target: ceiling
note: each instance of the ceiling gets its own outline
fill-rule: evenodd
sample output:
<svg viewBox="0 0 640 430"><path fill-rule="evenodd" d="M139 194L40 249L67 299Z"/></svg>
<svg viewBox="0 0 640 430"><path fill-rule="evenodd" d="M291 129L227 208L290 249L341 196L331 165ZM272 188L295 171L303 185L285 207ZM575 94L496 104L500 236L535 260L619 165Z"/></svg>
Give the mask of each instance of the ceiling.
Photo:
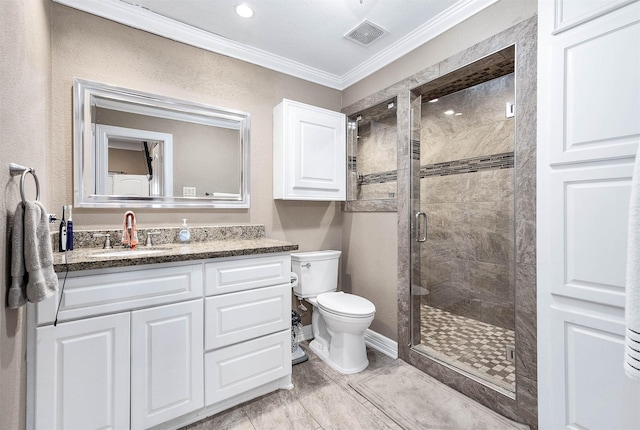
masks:
<svg viewBox="0 0 640 430"><path fill-rule="evenodd" d="M344 89L440 34L497 1L493 0L53 0L63 4L175 40L246 61L337 89ZM365 47L344 38L349 33L365 20L387 31ZM236 15L234 9L241 2L249 4L255 11L253 18L245 19Z"/></svg>

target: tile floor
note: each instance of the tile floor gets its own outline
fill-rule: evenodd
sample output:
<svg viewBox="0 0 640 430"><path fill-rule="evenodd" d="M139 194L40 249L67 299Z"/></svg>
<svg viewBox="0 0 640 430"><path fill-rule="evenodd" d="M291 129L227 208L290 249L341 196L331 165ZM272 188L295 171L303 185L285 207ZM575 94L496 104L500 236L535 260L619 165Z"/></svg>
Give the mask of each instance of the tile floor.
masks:
<svg viewBox="0 0 640 430"><path fill-rule="evenodd" d="M370 430L385 429L399 430L404 429L354 389L352 385L371 377L377 372L384 372L389 369L393 370L394 366L407 365L401 361L392 359L374 350L368 349L370 365L365 371L354 375L342 375L336 372L311 353L303 342L310 358L307 362L293 366L293 375L294 390L280 390L245 403L231 409L185 427L181 430L284 430L289 429L308 430ZM416 396L413 390L398 390L409 399ZM455 394L470 402L474 402L456 392ZM431 405L437 410L439 405ZM436 428L428 426L418 428ZM449 388L433 380L447 389Z"/></svg>
<svg viewBox="0 0 640 430"><path fill-rule="evenodd" d="M421 308L421 338L423 343L418 348L433 356L496 385L501 388L510 392L515 392L515 364L507 360L505 345L515 345L515 336L513 331L454 314L423 304Z"/></svg>

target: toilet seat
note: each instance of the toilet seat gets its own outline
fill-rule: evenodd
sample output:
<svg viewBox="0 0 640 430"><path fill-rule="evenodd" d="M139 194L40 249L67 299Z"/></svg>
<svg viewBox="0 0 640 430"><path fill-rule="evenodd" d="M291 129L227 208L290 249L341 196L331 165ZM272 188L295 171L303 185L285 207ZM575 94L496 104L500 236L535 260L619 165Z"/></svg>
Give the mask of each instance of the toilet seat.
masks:
<svg viewBox="0 0 640 430"><path fill-rule="evenodd" d="M320 294L316 298L317 306L325 312L339 316L354 318L367 318L375 315L375 305L368 300L362 297L341 292L329 292Z"/></svg>

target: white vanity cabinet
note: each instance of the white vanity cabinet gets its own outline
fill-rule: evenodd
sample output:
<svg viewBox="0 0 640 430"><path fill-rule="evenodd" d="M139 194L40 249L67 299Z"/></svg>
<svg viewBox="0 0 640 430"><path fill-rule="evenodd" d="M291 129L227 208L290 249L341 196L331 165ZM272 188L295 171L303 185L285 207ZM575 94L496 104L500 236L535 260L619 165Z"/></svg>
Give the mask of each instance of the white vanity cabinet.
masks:
<svg viewBox="0 0 640 430"><path fill-rule="evenodd" d="M75 429L128 429L130 416L130 316L128 312L105 316L41 327L37 328L36 363L35 419L34 428L52 430Z"/></svg>
<svg viewBox="0 0 640 430"><path fill-rule="evenodd" d="M205 264L205 366L205 405L212 405L260 389L273 381L281 388L290 388L291 360L291 262L289 254L274 256L218 261Z"/></svg>
<svg viewBox="0 0 640 430"><path fill-rule="evenodd" d="M60 274L60 286L65 284L59 311L57 327L53 325L61 293L29 308L29 327L28 406L27 429L61 430L178 428L279 388L291 388L290 285L290 254L279 253L173 263L165 263L76 272L70 272L66 280Z"/></svg>
<svg viewBox="0 0 640 430"><path fill-rule="evenodd" d="M42 325L36 328L35 415L34 429L145 429L203 407L203 334L202 263L165 267L144 266L94 271L84 274L70 274L67 280L60 279L60 285L66 284L58 315L59 325L53 326L59 295L38 304L38 320ZM114 311L119 313L96 316ZM183 302L164 305L179 300Z"/></svg>
<svg viewBox="0 0 640 430"><path fill-rule="evenodd" d="M202 320L203 314L202 299L157 307L131 312L131 429L146 429L186 414L204 406L203 393L204 382L203 375L203 329Z"/></svg>
<svg viewBox="0 0 640 430"><path fill-rule="evenodd" d="M273 198L286 200L346 201L346 119L345 114L285 99L273 110Z"/></svg>

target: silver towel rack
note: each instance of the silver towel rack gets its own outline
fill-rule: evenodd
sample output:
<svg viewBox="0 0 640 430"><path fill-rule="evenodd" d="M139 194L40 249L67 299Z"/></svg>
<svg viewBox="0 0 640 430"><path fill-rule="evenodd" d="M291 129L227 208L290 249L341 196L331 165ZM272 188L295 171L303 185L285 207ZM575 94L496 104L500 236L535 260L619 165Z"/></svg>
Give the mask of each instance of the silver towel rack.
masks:
<svg viewBox="0 0 640 430"><path fill-rule="evenodd" d="M25 178L28 173L32 175L34 179L36 187L36 196L35 200L39 200L40 194L40 188L38 179L34 169L29 167L22 166L15 163L10 163L10 172L11 176L16 176L21 175L20 184L20 192L23 205L26 204L25 192L24 188Z"/></svg>

